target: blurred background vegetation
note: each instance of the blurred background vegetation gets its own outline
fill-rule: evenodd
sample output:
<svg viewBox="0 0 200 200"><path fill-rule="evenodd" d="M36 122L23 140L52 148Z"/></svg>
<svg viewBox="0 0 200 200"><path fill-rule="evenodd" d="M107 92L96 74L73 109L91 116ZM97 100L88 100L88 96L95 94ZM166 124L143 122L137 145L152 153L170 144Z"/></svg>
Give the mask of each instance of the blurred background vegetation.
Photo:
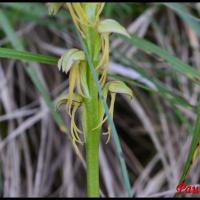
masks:
<svg viewBox="0 0 200 200"><path fill-rule="evenodd" d="M114 121L119 135L127 166L132 189L135 197L168 197L173 196L187 157L189 147L191 143L191 137L195 123L200 90L199 83L200 56L199 49L200 23L199 24L200 3L161 3L106 3L102 17L115 19L125 26L133 37L132 43L117 35L111 35L111 53L109 79L117 77L125 81L133 89L134 99L131 103L123 96L118 96L115 108ZM56 113L52 108L53 102L68 89L68 77L63 73L59 72L56 65L41 64L34 62L25 62L0 58L0 195L8 197L86 197L86 179L85 162L77 157L67 136L60 132L58 125L64 123L69 124L69 119L65 114L64 109ZM69 48L75 47L80 48L80 44L75 33L72 21L68 13L63 9L55 16L49 16L47 6L43 3L0 3L0 47L22 50L50 56L59 57ZM102 136L100 151L100 184L102 197L122 197L126 195L123 185L120 169L113 142L105 144L106 138ZM190 184L198 183L200 176L198 165L200 161L198 156L188 176ZM149 44L147 40L155 45Z"/></svg>

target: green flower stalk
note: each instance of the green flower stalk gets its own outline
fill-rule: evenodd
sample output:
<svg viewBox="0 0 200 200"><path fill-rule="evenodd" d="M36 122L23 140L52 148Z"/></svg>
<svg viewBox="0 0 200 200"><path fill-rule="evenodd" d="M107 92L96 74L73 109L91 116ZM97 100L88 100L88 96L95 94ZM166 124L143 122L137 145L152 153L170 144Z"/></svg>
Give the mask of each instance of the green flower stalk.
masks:
<svg viewBox="0 0 200 200"><path fill-rule="evenodd" d="M85 144L86 152L87 176L87 189L88 197L99 197L99 147L101 127L107 121L107 117L104 117L105 113L103 104L98 95L98 91L96 87L84 52L81 50L73 48L65 52L58 61L58 69L67 74L69 73L69 89L67 94L59 100L57 107L64 104L66 107L66 111L71 118L70 129L70 139L77 154L81 156L78 146L80 144ZM86 45L96 71L103 93L104 98L107 99L109 93L111 98L109 112L113 118L115 98L117 93L125 94L132 98L134 93L122 82L117 80L113 81L107 81L107 75L109 68L109 37L111 33L118 33L130 37L126 30L117 21L110 19L101 20L100 16L103 10L105 3L48 3L49 13L55 15L62 6L69 11L75 25ZM79 108L81 112L81 116L82 130L76 126L75 119L75 114ZM111 135L111 127L108 127L108 131L102 134L107 136L106 144L109 142ZM81 138L81 133L84 138Z"/></svg>

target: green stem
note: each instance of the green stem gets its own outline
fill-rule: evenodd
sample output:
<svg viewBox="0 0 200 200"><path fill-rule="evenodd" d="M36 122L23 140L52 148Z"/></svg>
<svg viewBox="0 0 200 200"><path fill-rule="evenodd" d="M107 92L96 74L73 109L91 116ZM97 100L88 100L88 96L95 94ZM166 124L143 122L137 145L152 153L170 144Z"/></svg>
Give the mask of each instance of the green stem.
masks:
<svg viewBox="0 0 200 200"><path fill-rule="evenodd" d="M92 98L89 100L85 102L85 109L86 129L86 154L87 174L87 191L88 197L99 197L99 151L100 133L100 129L93 130L97 125L99 121L98 104L98 93L96 89L95 85L91 79L89 80L91 81L89 85L90 94L92 94Z"/></svg>
<svg viewBox="0 0 200 200"><path fill-rule="evenodd" d="M83 111L82 120L84 124L83 127L85 134L86 138L86 154L87 176L87 191L88 197L99 197L99 154L100 132L100 128L94 130L94 129L99 123L99 109L98 111L99 104L98 91L97 89L88 65L87 66L87 82L90 95L90 99L85 99L83 106ZM99 61L98 59L99 53L99 45L100 45L98 41L100 41L99 35L95 30L93 27L89 27L87 33L88 33L85 41L91 57L95 66Z"/></svg>

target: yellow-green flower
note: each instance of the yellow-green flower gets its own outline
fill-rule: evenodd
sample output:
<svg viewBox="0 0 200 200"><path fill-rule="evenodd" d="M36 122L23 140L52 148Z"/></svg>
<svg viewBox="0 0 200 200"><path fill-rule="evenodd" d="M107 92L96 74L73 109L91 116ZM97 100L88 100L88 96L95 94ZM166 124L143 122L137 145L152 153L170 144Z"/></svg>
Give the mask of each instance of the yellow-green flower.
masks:
<svg viewBox="0 0 200 200"><path fill-rule="evenodd" d="M119 94L123 94L127 95L130 99L130 101L133 97L133 93L132 91L124 82L120 81L109 81L111 82L107 82L103 88L103 94L105 99L107 99L108 93L109 92L110 92L111 98L109 112L111 116L112 117L113 117L114 109L114 105L117 93ZM101 127L106 120L107 120L107 115L103 120L104 113L105 115L104 107L102 102L99 102L100 117L100 122L97 127L93 128L95 129ZM106 143L108 143L110 139L111 133L111 127L108 127L108 131L102 134L107 135L108 135L108 138Z"/></svg>
<svg viewBox="0 0 200 200"><path fill-rule="evenodd" d="M91 26L97 26L95 25L99 22L99 18L104 6L104 3L66 3L72 17L74 23L81 34L83 38L85 38L87 30L88 27Z"/></svg>
<svg viewBox="0 0 200 200"><path fill-rule="evenodd" d="M77 146L77 142L79 144L83 144L83 142L79 136L80 132L81 134L82 132L77 126L75 122L75 114L78 109L81 105L83 101L83 100L82 96L76 93L71 94L73 95L66 94L68 95L62 97L58 100L57 105L56 104L57 109L62 105L66 105L68 111L68 105L70 101L71 110L70 111L70 119L71 117L70 125L70 129L71 135L70 140L72 141L72 145L73 144L77 154L80 156L80 154L79 150Z"/></svg>
<svg viewBox="0 0 200 200"><path fill-rule="evenodd" d="M66 110L71 119L70 124L70 139L77 154L81 157L79 150L78 145L85 143L86 160L87 170L87 191L89 197L99 197L99 148L101 127L107 119L105 115L104 105L101 98L99 97L98 90L95 86L95 83L93 75L90 70L89 62L86 58L90 57L95 69L103 94L105 101L110 94L109 114L113 117L115 100L118 93L128 95L132 100L133 96L132 90L125 84L121 81L116 80L112 81L107 81L107 75L109 68L109 37L111 33L118 33L129 37L129 35L124 27L121 26L117 21L110 19L101 19L100 16L104 7L104 3L48 3L50 14L56 14L61 7L63 7L69 11L73 21L82 38L86 50L87 55L81 50L73 48L66 51L61 57L58 62L58 69L67 74L69 73L69 89L67 94L58 101L57 107L64 104L66 106ZM83 131L79 129L75 121L75 115L77 112L80 108L80 113ZM107 136L106 144L109 142L111 135L111 127L108 125L108 130L102 134ZM82 131L83 133L83 140L81 137Z"/></svg>
<svg viewBox="0 0 200 200"><path fill-rule="evenodd" d="M117 93L122 93L127 95L132 98L133 96L132 92L124 83L120 81L116 81L106 82L108 70L109 70L109 37L111 33L116 33L124 35L129 37L129 35L125 28L116 21L111 19L101 19L100 16L104 7L104 3L48 3L50 13L53 14L57 13L62 6L69 10L74 23L84 40L85 40L89 43L94 41L90 37L90 31L92 30L96 35L95 42L93 45L98 49L94 50L98 53L97 63L95 67L97 74L101 74L99 81L102 87L103 93L106 100L109 92L111 97L109 112L113 118L115 98ZM87 80L87 75L86 71L87 65L86 57L84 52L78 49L72 48L74 49L67 50L61 57L58 62L58 69L67 74L69 73L69 91L66 97L62 97L57 105L65 104L67 112L71 119L71 123L70 127L71 133L71 139L74 146L78 154L79 152L76 143L83 143L78 135L82 132L76 125L75 120L75 114L79 107L83 104L85 100L90 98L89 88ZM100 128L107 119L107 117L104 118L105 111L102 103L99 98L99 122L93 130ZM107 143L110 139L111 131L111 127L108 127L108 131L102 134L108 135Z"/></svg>

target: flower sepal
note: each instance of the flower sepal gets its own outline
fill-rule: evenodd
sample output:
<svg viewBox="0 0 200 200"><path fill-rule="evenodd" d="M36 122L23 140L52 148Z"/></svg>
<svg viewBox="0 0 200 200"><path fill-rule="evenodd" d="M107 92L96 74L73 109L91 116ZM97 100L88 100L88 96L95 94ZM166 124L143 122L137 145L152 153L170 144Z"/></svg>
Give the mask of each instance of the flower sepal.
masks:
<svg viewBox="0 0 200 200"><path fill-rule="evenodd" d="M97 29L99 33L118 33L124 35L128 37L130 37L130 36L126 29L120 24L115 20L111 19L104 19L106 20L101 20L98 25Z"/></svg>
<svg viewBox="0 0 200 200"><path fill-rule="evenodd" d="M85 56L84 52L78 49L74 48L73 48L69 50L64 53L61 57L58 62L58 69L64 71L62 72L68 73L68 72L75 63L80 63L78 62L83 61L85 60Z"/></svg>

